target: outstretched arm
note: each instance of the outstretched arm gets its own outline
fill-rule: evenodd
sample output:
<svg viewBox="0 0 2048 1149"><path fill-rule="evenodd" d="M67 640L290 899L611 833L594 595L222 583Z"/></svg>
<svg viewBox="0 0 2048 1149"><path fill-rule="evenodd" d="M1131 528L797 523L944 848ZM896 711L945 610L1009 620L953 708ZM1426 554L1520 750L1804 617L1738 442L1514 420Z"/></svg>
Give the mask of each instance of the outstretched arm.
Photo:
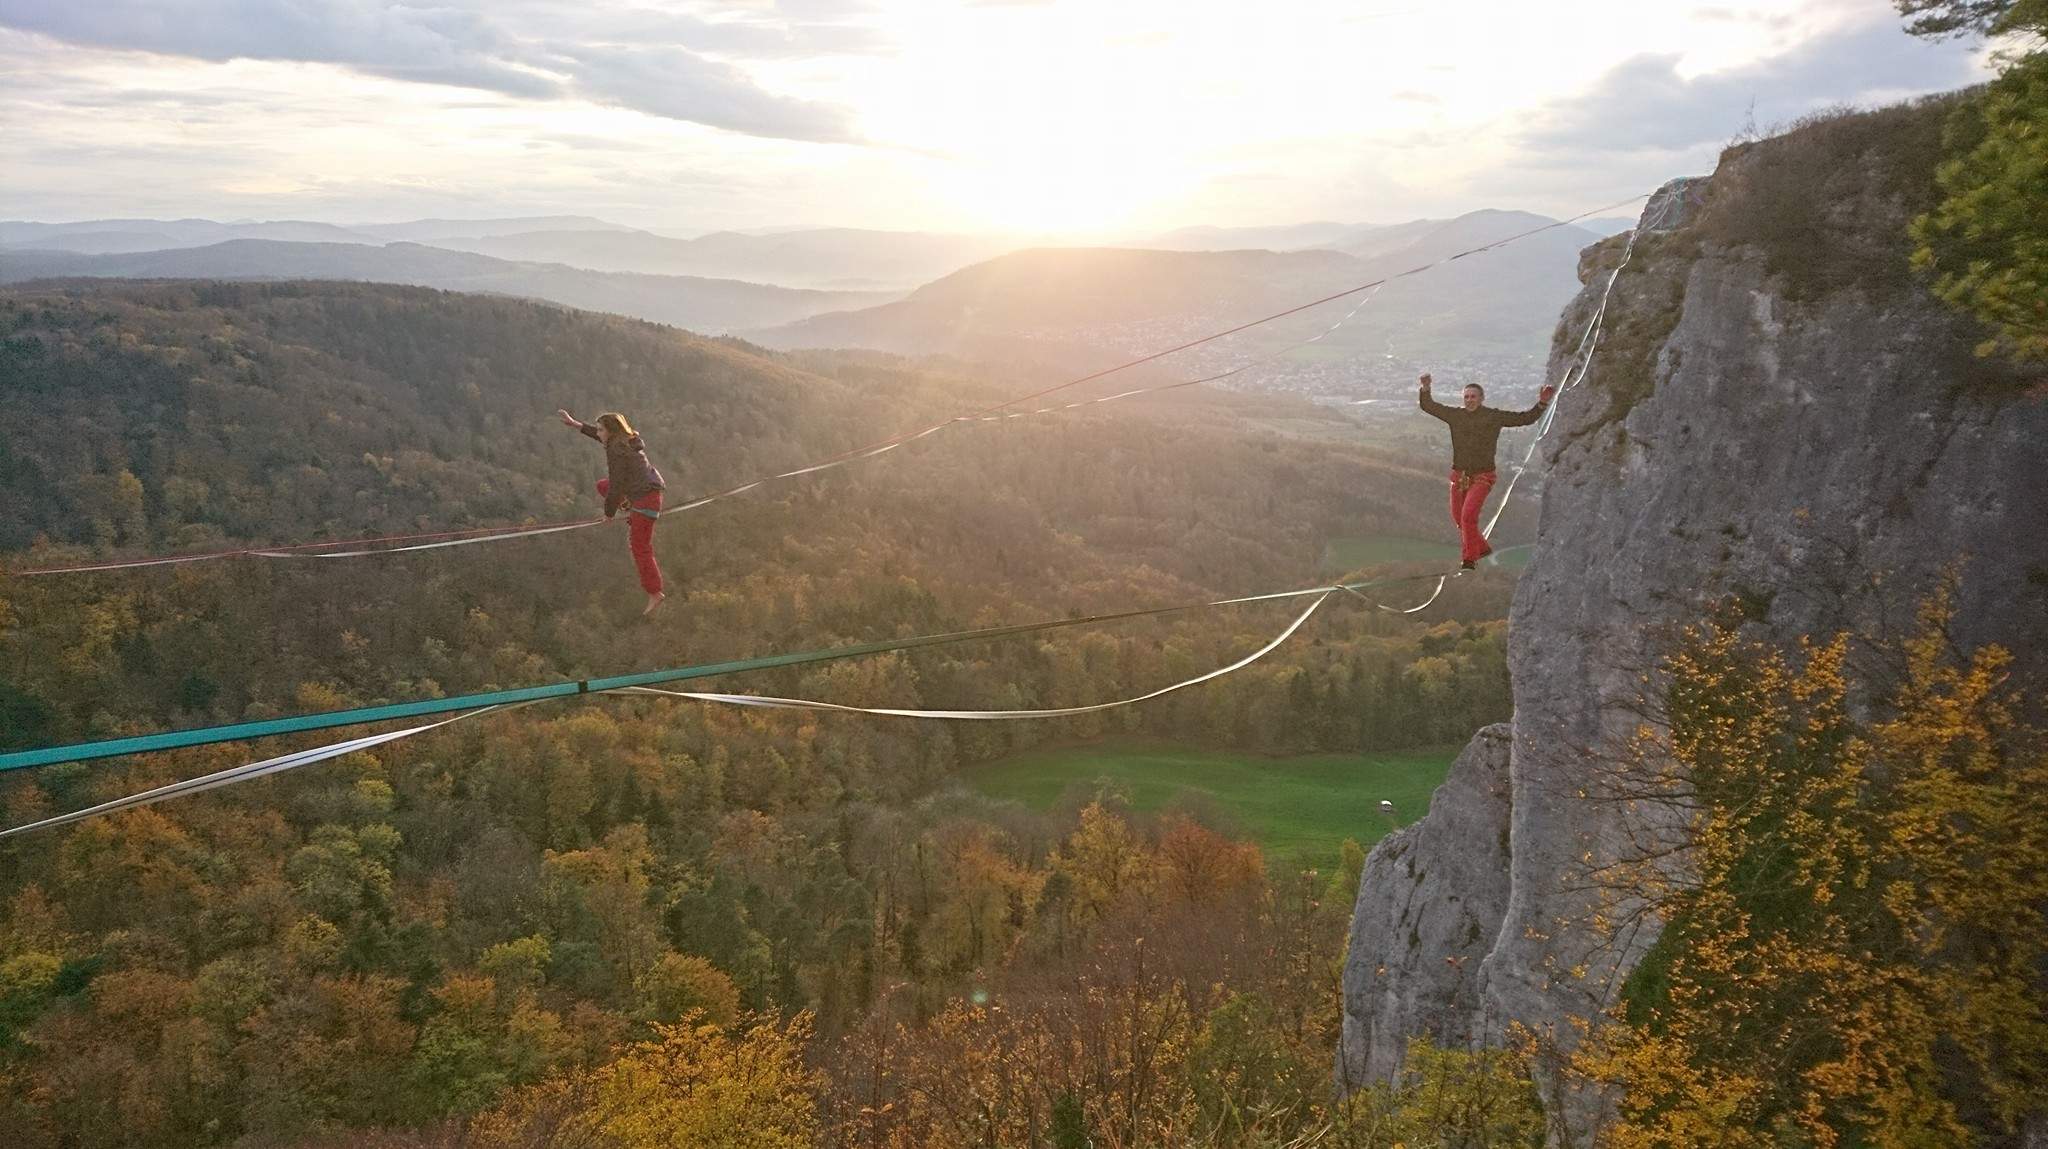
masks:
<svg viewBox="0 0 2048 1149"><path fill-rule="evenodd" d="M565 425L575 429L590 438L601 441L602 437L598 429L593 425L582 423L564 409L558 409L558 415Z"/></svg>
<svg viewBox="0 0 2048 1149"><path fill-rule="evenodd" d="M1426 373L1421 376L1418 398L1420 409L1424 412L1447 422L1451 408L1434 400L1431 393L1432 377Z"/></svg>
<svg viewBox="0 0 2048 1149"><path fill-rule="evenodd" d="M1529 409L1518 412L1501 412L1500 425L1506 427L1514 427L1532 424L1542 417L1555 395L1555 386L1546 386L1541 390L1537 403Z"/></svg>

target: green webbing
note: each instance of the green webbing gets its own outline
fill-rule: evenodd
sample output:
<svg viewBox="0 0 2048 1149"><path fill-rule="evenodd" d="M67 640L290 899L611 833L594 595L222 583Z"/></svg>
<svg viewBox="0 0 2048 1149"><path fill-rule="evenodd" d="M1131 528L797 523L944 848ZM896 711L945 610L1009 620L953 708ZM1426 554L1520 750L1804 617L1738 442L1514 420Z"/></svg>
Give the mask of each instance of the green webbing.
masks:
<svg viewBox="0 0 2048 1149"><path fill-rule="evenodd" d="M883 642L530 687L178 731L0 754L0 771L89 760L441 714L471 708L542 700L633 686L652 685L734 673L796 665L985 636L983 631ZM989 637L1020 632L1018 628L997 628L985 634ZM1072 625L1083 620L1061 620L1038 628Z"/></svg>
<svg viewBox="0 0 2048 1149"><path fill-rule="evenodd" d="M525 702L827 661L858 656L988 639L1189 610L1221 603L1207 602L1117 612L914 637L702 665L572 681L523 688L210 727L0 754L0 771L50 765L441 714L471 708Z"/></svg>
<svg viewBox="0 0 2048 1149"><path fill-rule="evenodd" d="M473 707L550 698L579 693L579 683L572 682L528 688L339 711L59 746L0 754L0 771L58 764L301 732L443 713Z"/></svg>
<svg viewBox="0 0 2048 1149"><path fill-rule="evenodd" d="M0 754L0 771L28 768L434 715L480 707L497 706L814 663L873 654L992 639L1078 626L1179 612L1207 607L1296 597L1333 589L1356 590L1442 576L1430 574L1396 577L1261 596L1156 607L944 633L686 667L572 681L514 689L66 745Z"/></svg>

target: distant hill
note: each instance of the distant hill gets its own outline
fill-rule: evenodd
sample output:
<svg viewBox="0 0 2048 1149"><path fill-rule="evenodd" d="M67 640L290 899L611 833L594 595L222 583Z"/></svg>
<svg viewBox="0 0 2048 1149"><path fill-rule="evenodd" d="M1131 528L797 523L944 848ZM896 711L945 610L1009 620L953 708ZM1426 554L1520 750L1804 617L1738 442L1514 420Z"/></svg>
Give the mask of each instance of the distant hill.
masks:
<svg viewBox="0 0 2048 1149"><path fill-rule="evenodd" d="M0 283L52 278L234 279L239 280L313 279L372 281L536 298L584 309L628 315L712 333L785 323L825 311L875 304L889 298L881 293L811 291L718 279L597 272L554 264L521 263L412 243L385 245L281 242L241 239L206 246L137 253L102 255L20 249L0 253Z"/></svg>
<svg viewBox="0 0 2048 1149"><path fill-rule="evenodd" d="M1344 250L1366 258L1389 257L1415 265L1559 223L1553 218L1523 211L1481 209L1445 221L1423 220L1370 231L1352 238ZM1601 237L1572 224L1542 234L1565 239L1575 260L1576 253ZM1559 243L1537 244L1529 263L1544 263L1560 249Z"/></svg>
<svg viewBox="0 0 2048 1149"><path fill-rule="evenodd" d="M1029 356L1049 362L1082 365L1158 348L1322 295L1414 268L1554 221L1525 213L1483 210L1448 221L1424 221L1371 230L1349 251L1171 251L1106 248L1042 249L1013 253L947 276L894 303L857 312L818 315L750 336L772 347L864 347L906 353L942 353L973 357ZM1327 339L1319 350L1335 358L1372 352L1539 355L1547 344L1558 308L1577 290L1577 254L1599 237L1566 225L1390 284L1353 321ZM1273 326L1177 365L1195 369L1308 338L1345 313L1334 305Z"/></svg>
<svg viewBox="0 0 2048 1149"><path fill-rule="evenodd" d="M469 220L434 218L387 224L352 225L351 230L386 241L433 242L441 239L491 237L541 231L607 232L641 234L630 228L593 217L578 215L551 215Z"/></svg>
<svg viewBox="0 0 2048 1149"><path fill-rule="evenodd" d="M1004 237L834 228L801 230L762 235L725 231L687 240L633 230L537 229L517 233L430 239L435 245L508 259L561 263L598 270L728 278L815 288L905 290L1006 251L1014 245Z"/></svg>
<svg viewBox="0 0 2048 1149"><path fill-rule="evenodd" d="M1601 217L1579 221L1578 226L1604 237L1630 230L1637 224L1634 216L1614 216L1612 217Z"/></svg>
<svg viewBox="0 0 2048 1149"><path fill-rule="evenodd" d="M1149 238L1137 246L1162 250L1191 251L1214 251L1256 249L1291 251L1315 248L1340 249L1349 241L1378 228L1374 225L1317 221L1298 224L1267 227L1231 227L1197 226L1178 229Z"/></svg>
<svg viewBox="0 0 2048 1149"><path fill-rule="evenodd" d="M863 347L908 354L943 353L971 358L1025 356L1059 364L1086 364L1134 349L1170 344L1183 335L1259 308L1269 300L1331 290L1355 273L1356 260L1334 252L1174 252L1105 248L1042 248L1013 253L964 269L917 290L907 299L858 312L826 314L748 336L772 347Z"/></svg>
<svg viewBox="0 0 2048 1149"><path fill-rule="evenodd" d="M130 253L209 245L237 239L259 239L295 242L381 244L396 240L425 241L448 238L472 238L542 230L619 231L629 230L593 217L560 215L474 220L429 219L387 224L342 225L305 221L107 219L59 223L0 221L0 247L60 250L91 254Z"/></svg>
<svg viewBox="0 0 2048 1149"><path fill-rule="evenodd" d="M416 243L516 262L561 264L590 271L713 278L825 291L907 291L1026 246L1015 236L800 226L723 231L686 238L631 228L585 214L464 219L433 218L389 223L341 225L308 221L106 219L63 223L0 221L0 251L50 250L92 255L137 254L247 240L380 246L394 242ZM1519 212L1481 211L1452 220L1424 219L1389 225L1322 221L1263 227L1188 227L1114 246L1145 250L1191 252L1334 250L1370 259L1408 249L1410 254L1492 238L1544 222L1544 218ZM1626 227L1630 220L1599 220L1601 236Z"/></svg>
<svg viewBox="0 0 2048 1149"><path fill-rule="evenodd" d="M111 219L61 223L0 221L0 251L45 250L97 255L130 254L206 246L237 240L370 245L410 242L519 262L557 263L588 270L738 280L818 290L904 291L1018 246L1003 236L806 227L753 232L721 231L690 239L661 235L580 214L467 220L427 219L392 223L340 225L303 221L246 221Z"/></svg>
<svg viewBox="0 0 2048 1149"><path fill-rule="evenodd" d="M246 221L227 223L201 219L160 220L144 219L111 219L55 224L15 221L0 222L0 248L48 249L94 254L128 253L210 245L236 239L256 239L295 242L336 243L372 243L383 242L367 234L337 225L307 221Z"/></svg>
<svg viewBox="0 0 2048 1149"><path fill-rule="evenodd" d="M1349 224L1323 221L1268 227L1188 227L1165 233L1134 246L1164 250L1193 251L1221 251L1259 249L1278 251L1335 250L1371 258L1409 248L1420 254L1431 249L1453 251L1554 222L1551 218L1521 211L1483 209L1450 219L1420 219L1397 224ZM1603 221L1620 225L1609 230L1585 229L1600 237L1633 225L1633 219Z"/></svg>

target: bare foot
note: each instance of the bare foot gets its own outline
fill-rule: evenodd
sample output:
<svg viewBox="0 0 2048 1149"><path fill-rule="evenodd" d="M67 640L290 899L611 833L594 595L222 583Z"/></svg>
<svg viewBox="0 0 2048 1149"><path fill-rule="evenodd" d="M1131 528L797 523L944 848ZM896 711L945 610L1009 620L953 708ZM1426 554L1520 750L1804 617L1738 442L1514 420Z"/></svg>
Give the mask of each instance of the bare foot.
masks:
<svg viewBox="0 0 2048 1149"><path fill-rule="evenodd" d="M651 615L654 611L662 605L666 598L665 592L656 592L649 595L647 604L643 610L643 616Z"/></svg>

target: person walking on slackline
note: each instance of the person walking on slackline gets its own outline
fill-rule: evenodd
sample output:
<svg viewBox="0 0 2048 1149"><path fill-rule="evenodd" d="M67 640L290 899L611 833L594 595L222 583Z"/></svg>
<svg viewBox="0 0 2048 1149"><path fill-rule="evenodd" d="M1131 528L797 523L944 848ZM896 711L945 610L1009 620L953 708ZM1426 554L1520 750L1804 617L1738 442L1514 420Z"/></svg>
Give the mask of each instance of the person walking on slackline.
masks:
<svg viewBox="0 0 2048 1149"><path fill-rule="evenodd" d="M604 499L604 517L610 521L622 506L631 512L629 524L630 548L642 587L649 598L642 614L650 614L665 601L664 579L653 552L652 537L663 503L664 479L645 454L644 443L621 413L603 413L594 424L583 423L564 410L557 410L562 422L605 446L608 476L596 484L597 493Z"/></svg>
<svg viewBox="0 0 2048 1149"><path fill-rule="evenodd" d="M1479 384L1467 384L1462 390L1462 407L1453 407L1436 402L1431 396L1432 376L1426 373L1420 377L1419 405L1423 411L1445 422L1450 428L1453 450L1450 478L1450 515L1461 534L1461 570L1474 570L1477 561L1493 551L1479 527L1480 515L1496 479L1495 451L1502 428L1530 425L1540 419L1557 390L1552 386L1544 386L1534 407L1518 412L1483 407L1484 391Z"/></svg>

